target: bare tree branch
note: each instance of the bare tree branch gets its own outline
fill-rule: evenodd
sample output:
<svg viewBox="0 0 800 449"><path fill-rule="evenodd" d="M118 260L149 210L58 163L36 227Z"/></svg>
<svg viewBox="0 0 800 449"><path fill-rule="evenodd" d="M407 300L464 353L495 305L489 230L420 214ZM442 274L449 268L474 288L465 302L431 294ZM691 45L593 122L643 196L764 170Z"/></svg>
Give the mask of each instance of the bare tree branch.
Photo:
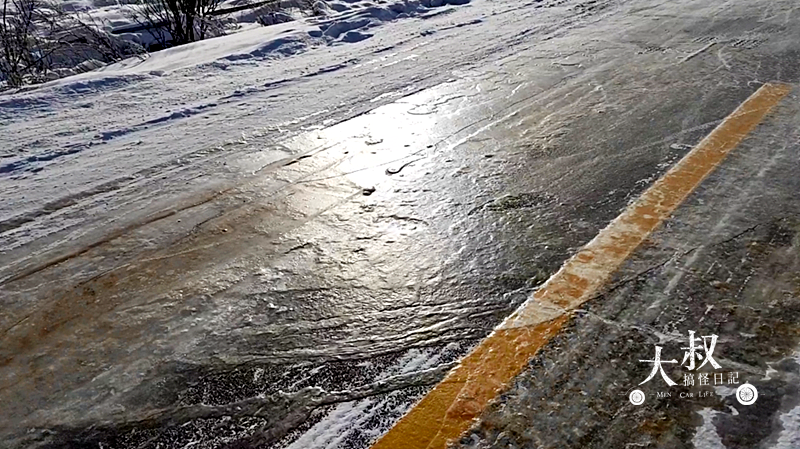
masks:
<svg viewBox="0 0 800 449"><path fill-rule="evenodd" d="M130 17L149 32L161 46L180 45L204 39L214 25L213 14L220 6L223 0L141 0L130 8Z"/></svg>
<svg viewBox="0 0 800 449"><path fill-rule="evenodd" d="M144 53L143 49L137 45L110 34L106 26L88 13L65 13L60 4L50 0L1 0L0 21L0 79L4 79L9 87L17 87L27 82L38 82L60 76L51 70L57 68L70 69L90 60L97 60L103 63L113 62L128 56Z"/></svg>

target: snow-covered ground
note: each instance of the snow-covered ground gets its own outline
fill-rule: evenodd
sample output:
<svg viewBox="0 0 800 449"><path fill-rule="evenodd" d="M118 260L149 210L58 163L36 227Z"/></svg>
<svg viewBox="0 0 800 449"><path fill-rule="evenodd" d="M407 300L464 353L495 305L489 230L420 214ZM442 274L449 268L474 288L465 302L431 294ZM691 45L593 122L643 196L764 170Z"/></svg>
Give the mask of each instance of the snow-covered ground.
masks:
<svg viewBox="0 0 800 449"><path fill-rule="evenodd" d="M354 2L341 12L322 19L314 18L257 28L155 53L145 60L130 59L93 72L54 81L22 91L0 95L0 255L0 279L6 279L26 268L94 243L182 205L202 191L211 191L249 174L265 164L290 156L295 150L286 142L307 130L324 127L439 83L451 80L472 69L491 70L491 62L513 53L531 32L547 37L549 32L560 32L592 16L582 2L532 0L526 3L510 0L439 1L397 0L393 3ZM552 20L531 20L546 13Z"/></svg>

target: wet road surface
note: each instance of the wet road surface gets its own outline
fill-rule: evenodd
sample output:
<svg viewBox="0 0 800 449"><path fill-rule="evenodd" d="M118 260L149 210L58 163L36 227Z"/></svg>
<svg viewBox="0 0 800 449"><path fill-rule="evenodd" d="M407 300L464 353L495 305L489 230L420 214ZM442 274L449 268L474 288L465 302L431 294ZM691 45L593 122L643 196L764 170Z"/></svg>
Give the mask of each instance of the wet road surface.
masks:
<svg viewBox="0 0 800 449"><path fill-rule="evenodd" d="M252 176L198 198L92 246L76 249L66 257L23 266L4 263L0 351L1 439L8 447L368 447L439 381L455 363L530 296L532 292L766 81L797 83L799 31L794 2L629 2L566 4L573 12L598 9L595 19L541 34L534 28L511 56L338 125L277 143L292 156L252 168ZM599 297L583 306L461 441L463 447L719 447L790 447L796 425L797 272L797 94L794 90L627 262ZM649 400L638 409L628 402L627 393L647 376L646 360L659 340L678 360L687 330L720 335L718 360L759 388L758 405L741 410L724 389L708 400L654 399L656 387L642 387Z"/></svg>
<svg viewBox="0 0 800 449"><path fill-rule="evenodd" d="M798 266L798 205L795 193L798 186L797 130L793 123L800 117L796 101L787 101L717 169L664 226L653 234L598 296L575 313L567 331L559 335L529 364L529 370L517 379L514 385L457 447L626 447L702 447L715 448L796 447L799 441L797 414L798 398L797 323L800 310ZM707 384L685 383L686 366L664 365L667 375L679 385L671 388L659 377L641 386L653 366L638 361L652 359L655 344L664 347L662 360L680 360L689 340L688 331L720 336L713 356L722 368L703 371L710 374ZM758 400L750 406L736 400L736 389L747 382L758 389ZM640 387L648 399L639 408L627 402L630 391Z"/></svg>

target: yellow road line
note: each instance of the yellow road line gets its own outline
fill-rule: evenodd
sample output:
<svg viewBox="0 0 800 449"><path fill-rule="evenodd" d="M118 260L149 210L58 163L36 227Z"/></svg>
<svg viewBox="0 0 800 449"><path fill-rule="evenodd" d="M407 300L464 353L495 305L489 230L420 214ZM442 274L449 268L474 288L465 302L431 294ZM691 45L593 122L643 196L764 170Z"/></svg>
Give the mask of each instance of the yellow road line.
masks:
<svg viewBox="0 0 800 449"><path fill-rule="evenodd" d="M564 327L569 320L570 312L592 297L650 233L680 205L685 199L791 90L786 84L766 84L750 97L692 150L565 264L516 311L470 353L430 392L399 421L392 429L373 445L372 449L442 449L468 429L490 401L507 388L509 382L524 369L531 357Z"/></svg>

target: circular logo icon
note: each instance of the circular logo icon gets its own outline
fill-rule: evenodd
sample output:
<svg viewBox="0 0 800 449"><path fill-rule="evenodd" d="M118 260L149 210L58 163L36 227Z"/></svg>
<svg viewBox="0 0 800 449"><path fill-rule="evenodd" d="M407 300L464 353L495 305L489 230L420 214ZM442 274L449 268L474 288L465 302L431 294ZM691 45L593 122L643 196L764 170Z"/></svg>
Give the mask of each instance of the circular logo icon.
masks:
<svg viewBox="0 0 800 449"><path fill-rule="evenodd" d="M750 405L756 402L758 396L758 392L755 386L748 383L746 383L739 386L736 392L736 397L739 403L743 405Z"/></svg>
<svg viewBox="0 0 800 449"><path fill-rule="evenodd" d="M635 389L637 390L634 390L630 393L629 398L630 402L634 405L641 405L645 400L645 395L641 390Z"/></svg>

